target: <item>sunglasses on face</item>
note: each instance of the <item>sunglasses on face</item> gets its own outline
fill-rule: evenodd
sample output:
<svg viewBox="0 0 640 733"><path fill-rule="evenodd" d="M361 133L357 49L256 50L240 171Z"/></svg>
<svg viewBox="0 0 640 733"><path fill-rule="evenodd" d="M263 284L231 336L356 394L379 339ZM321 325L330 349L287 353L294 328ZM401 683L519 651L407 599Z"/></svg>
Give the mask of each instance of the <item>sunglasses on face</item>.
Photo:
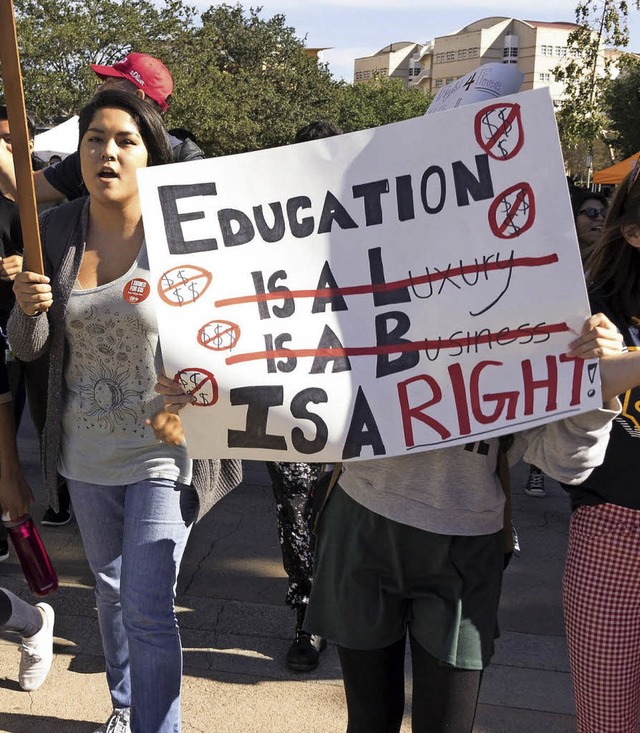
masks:
<svg viewBox="0 0 640 733"><path fill-rule="evenodd" d="M603 208L601 209L596 208L592 207L588 207L578 211L578 215L582 214L586 215L589 219L594 220L600 219L604 220L606 216L607 210Z"/></svg>

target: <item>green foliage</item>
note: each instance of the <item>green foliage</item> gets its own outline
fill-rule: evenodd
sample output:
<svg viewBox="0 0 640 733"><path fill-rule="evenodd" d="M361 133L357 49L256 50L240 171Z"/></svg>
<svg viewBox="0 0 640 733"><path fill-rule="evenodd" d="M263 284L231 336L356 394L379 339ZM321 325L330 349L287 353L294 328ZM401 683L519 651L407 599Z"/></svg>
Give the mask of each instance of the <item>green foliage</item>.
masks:
<svg viewBox="0 0 640 733"><path fill-rule="evenodd" d="M15 10L25 97L28 106L40 123L73 114L90 98L96 86L96 77L89 67L90 63L111 64L132 51L140 51L163 57L165 50L180 43L180 39L193 22L194 11L177 0L165 0L161 8L148 0L127 0L120 2L113 0L15 0Z"/></svg>
<svg viewBox="0 0 640 733"><path fill-rule="evenodd" d="M88 64L112 64L133 50L160 57L171 71L175 85L171 106L166 116L167 127L185 127L193 132L208 155L227 155L291 143L298 128L322 116L338 123L348 132L401 120L423 114L430 99L418 90L408 90L401 81L383 79L374 83L355 86L334 80L327 67L305 52L304 42L281 14L264 19L260 8L245 10L240 4L211 6L200 15L181 0L109 0L14 0L25 95L28 106L39 122L53 121L77 112L92 95L98 81Z"/></svg>
<svg viewBox="0 0 640 733"><path fill-rule="evenodd" d="M401 80L382 77L370 83L353 85L342 84L337 122L346 131L354 131L391 123L423 115L433 98L431 94L426 94L417 88L408 88Z"/></svg>
<svg viewBox="0 0 640 733"><path fill-rule="evenodd" d="M640 61L633 56L629 55L624 58L620 75L608 83L603 93L603 104L609 119L609 131L611 142L622 158L628 157L640 150L640 127L638 123L638 101L640 97Z"/></svg>
<svg viewBox="0 0 640 733"><path fill-rule="evenodd" d="M172 106L170 118L193 130L209 154L218 155L242 152L285 144L292 141L296 130L311 119L334 116L337 85L326 68L305 52L303 40L296 37L294 29L287 26L284 15L276 15L267 20L260 18L259 10L251 9L246 13L241 6L220 5L209 9L202 14L200 27L194 28L188 42L167 62L180 89Z"/></svg>
<svg viewBox="0 0 640 733"><path fill-rule="evenodd" d="M576 22L581 27L568 36L569 54L567 62L559 64L553 71L556 80L565 83L565 98L557 116L561 138L564 147L574 147L582 141L590 145L597 139L604 139L609 122L602 106L602 93L611 77L611 61L603 61L603 46L625 47L629 40L627 19L629 3L625 0L580 0L576 9ZM640 0L632 0L636 8L640 8Z"/></svg>

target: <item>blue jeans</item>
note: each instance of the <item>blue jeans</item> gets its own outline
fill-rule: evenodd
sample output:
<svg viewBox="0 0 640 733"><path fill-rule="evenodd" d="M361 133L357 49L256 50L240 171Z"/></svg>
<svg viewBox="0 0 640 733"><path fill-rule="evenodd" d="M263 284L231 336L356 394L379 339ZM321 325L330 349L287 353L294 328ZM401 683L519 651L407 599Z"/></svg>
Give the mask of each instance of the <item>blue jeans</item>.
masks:
<svg viewBox="0 0 640 733"><path fill-rule="evenodd" d="M197 506L197 496L193 490L168 479L149 479L133 484L118 486L104 486L69 480L69 489L87 557L96 582L95 594L106 665L106 675L114 707L131 708L131 726L133 733L179 733L181 728L180 711L180 693L182 669L182 651L174 604L178 570Z"/></svg>

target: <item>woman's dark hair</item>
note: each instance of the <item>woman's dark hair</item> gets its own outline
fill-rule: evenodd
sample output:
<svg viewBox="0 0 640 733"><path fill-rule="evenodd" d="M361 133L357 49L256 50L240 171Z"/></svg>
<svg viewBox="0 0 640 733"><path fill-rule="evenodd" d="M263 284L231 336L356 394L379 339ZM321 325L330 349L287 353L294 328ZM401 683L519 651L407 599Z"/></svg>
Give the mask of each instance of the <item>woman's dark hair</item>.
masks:
<svg viewBox="0 0 640 733"><path fill-rule="evenodd" d="M628 243L623 234L625 227L637 227L640 233L640 182L638 182L638 172L635 168L618 186L611 201L600 237L593 247L585 264L588 285L610 300L615 314L629 322L640 315L640 251Z"/></svg>
<svg viewBox="0 0 640 733"><path fill-rule="evenodd" d="M79 146L95 115L100 109L111 107L120 109L128 113L135 122L148 154L148 166L160 165L173 162L173 157L166 130L160 114L150 105L135 95L115 88L108 88L95 94L89 103L83 107L79 114Z"/></svg>
<svg viewBox="0 0 640 733"><path fill-rule="evenodd" d="M339 135L343 133L342 129L329 120L324 119L320 119L310 123L299 129L296 133L294 140L295 143L305 142Z"/></svg>
<svg viewBox="0 0 640 733"><path fill-rule="evenodd" d="M598 200L606 209L608 206L608 200L603 194L594 192L587 188L573 187L570 192L572 209L573 211L574 219L577 218L579 211L587 200Z"/></svg>

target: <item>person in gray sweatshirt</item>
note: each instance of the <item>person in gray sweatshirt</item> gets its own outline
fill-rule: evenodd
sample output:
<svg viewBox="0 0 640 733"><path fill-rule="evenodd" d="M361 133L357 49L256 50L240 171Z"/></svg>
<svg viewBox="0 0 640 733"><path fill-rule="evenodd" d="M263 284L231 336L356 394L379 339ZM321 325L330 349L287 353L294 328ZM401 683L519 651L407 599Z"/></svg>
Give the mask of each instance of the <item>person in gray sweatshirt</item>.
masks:
<svg viewBox="0 0 640 733"><path fill-rule="evenodd" d="M345 463L342 473L319 518L313 586L305 624L308 629L337 643L348 708L348 733L398 733L404 713L404 656L408 632L412 659L412 731L471 733L482 673L492 658L504 561L504 522L505 494L498 478L498 467L505 459L510 465L521 459L541 467L548 475L568 483L580 483L603 459L611 423L620 406L608 386L602 396L610 400L600 409L499 438L483 439L466 445L389 458ZM571 356L586 356L620 351L620 335L605 317L597 314L587 321L583 335L572 344Z"/></svg>

